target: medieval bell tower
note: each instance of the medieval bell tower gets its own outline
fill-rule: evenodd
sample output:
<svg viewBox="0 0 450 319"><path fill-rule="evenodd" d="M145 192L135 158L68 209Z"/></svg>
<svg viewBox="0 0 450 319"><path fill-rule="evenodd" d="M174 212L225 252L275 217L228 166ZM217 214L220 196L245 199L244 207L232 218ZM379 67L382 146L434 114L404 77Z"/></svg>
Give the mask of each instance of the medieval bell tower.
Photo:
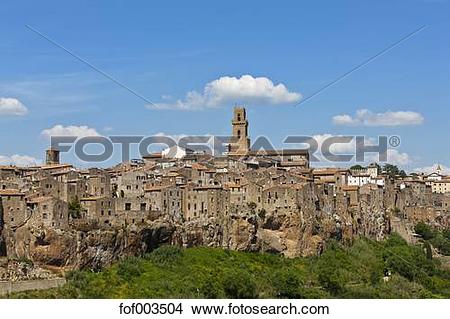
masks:
<svg viewBox="0 0 450 319"><path fill-rule="evenodd" d="M48 165L52 165L59 164L60 162L60 151L52 148L46 150L46 164Z"/></svg>
<svg viewBox="0 0 450 319"><path fill-rule="evenodd" d="M250 149L250 140L248 136L248 122L246 116L246 111L244 107L235 107L233 112L232 127L232 137L230 141L229 148L229 155L241 155L239 156L247 155Z"/></svg>

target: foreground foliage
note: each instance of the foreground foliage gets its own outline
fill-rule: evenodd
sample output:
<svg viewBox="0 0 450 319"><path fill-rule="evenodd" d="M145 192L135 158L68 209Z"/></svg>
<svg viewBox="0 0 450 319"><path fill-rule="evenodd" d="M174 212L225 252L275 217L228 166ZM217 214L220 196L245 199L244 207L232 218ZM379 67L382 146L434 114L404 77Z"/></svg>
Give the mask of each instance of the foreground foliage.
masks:
<svg viewBox="0 0 450 319"><path fill-rule="evenodd" d="M420 221L415 227L415 232L423 239L425 243L431 244L433 247L437 249L439 253L443 255L450 256L450 228L445 229L440 231L432 228L428 225Z"/></svg>
<svg viewBox="0 0 450 319"><path fill-rule="evenodd" d="M29 298L233 298L450 298L450 271L443 268L437 260L427 258L426 250L421 246L410 246L396 234L380 244L363 238L356 240L351 247L344 247L337 243L330 243L324 253L318 257L288 259L281 256L267 254L239 252L205 247L184 249L171 246L162 247L140 258L128 258L98 273L87 271L74 271L67 276L67 284L59 289L21 293L10 297Z"/></svg>

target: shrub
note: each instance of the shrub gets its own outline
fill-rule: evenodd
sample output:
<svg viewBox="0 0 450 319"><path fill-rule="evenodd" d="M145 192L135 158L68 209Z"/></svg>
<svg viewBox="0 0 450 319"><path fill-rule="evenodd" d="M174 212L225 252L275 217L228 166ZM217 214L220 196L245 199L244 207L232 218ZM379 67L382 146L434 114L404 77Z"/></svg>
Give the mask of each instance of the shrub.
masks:
<svg viewBox="0 0 450 319"><path fill-rule="evenodd" d="M146 254L146 258L150 259L152 262L160 266L168 266L168 265L177 263L182 256L183 254L183 250L179 247L177 246L165 245L158 248L151 253L147 255Z"/></svg>
<svg viewBox="0 0 450 319"><path fill-rule="evenodd" d="M286 269L288 270L283 269L275 272L273 276L274 277L272 282L277 298L284 298L295 299L304 298L302 290L303 283L303 279L299 273L293 269Z"/></svg>
<svg viewBox="0 0 450 319"><path fill-rule="evenodd" d="M247 271L243 270L235 270L226 272L223 279L223 287L225 294L227 298L238 299L246 299L257 298L258 296L255 282L251 275Z"/></svg>
<svg viewBox="0 0 450 319"><path fill-rule="evenodd" d="M419 222L415 227L414 229L417 234L421 236L424 240L428 240L434 238L435 236L435 235L431 228L426 224L422 222Z"/></svg>
<svg viewBox="0 0 450 319"><path fill-rule="evenodd" d="M117 273L119 277L126 281L130 281L136 277L139 277L144 270L142 265L139 259L135 257L130 257L120 262L117 267Z"/></svg>

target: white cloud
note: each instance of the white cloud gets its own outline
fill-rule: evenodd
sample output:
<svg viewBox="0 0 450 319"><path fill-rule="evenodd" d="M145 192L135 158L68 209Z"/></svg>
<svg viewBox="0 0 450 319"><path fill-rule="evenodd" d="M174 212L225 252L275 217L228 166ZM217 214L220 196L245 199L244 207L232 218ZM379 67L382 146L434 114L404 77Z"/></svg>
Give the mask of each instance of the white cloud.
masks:
<svg viewBox="0 0 450 319"><path fill-rule="evenodd" d="M8 156L4 156L0 155L0 164L3 165L27 166L34 165L40 163L40 160L30 156L22 155L14 154L16 155Z"/></svg>
<svg viewBox="0 0 450 319"><path fill-rule="evenodd" d="M291 92L281 83L275 85L271 80L265 77L254 77L250 75L242 75L240 78L227 76L222 77L206 84L202 93L195 91L191 91L187 93L184 99L179 99L171 103L167 102L153 105L147 105L148 108L155 109L199 110L218 107L236 103L254 104L275 105L298 102L302 97L301 93ZM167 95L163 97L167 100Z"/></svg>
<svg viewBox="0 0 450 319"><path fill-rule="evenodd" d="M320 162L311 163L315 166L350 166L356 163L355 156L351 162L334 162L327 159L321 152L321 147L325 140L331 137L342 137L342 135L322 134L318 134L312 136L318 145L318 149L316 153L310 155L314 155ZM396 149L387 149L387 163L402 166L408 165L412 162L409 154L400 151ZM330 152L336 155L355 155L356 149L356 139L354 138L350 143L336 143L331 145ZM366 153L364 165L374 162L379 162L379 155L376 153ZM369 137L365 140L366 145L378 145L377 139ZM302 147L309 147L305 143Z"/></svg>
<svg viewBox="0 0 450 319"><path fill-rule="evenodd" d="M72 126L55 125L54 127L47 129L43 130L41 133L42 136L49 138L52 136L75 136L81 138L79 137L95 136L99 136L100 134L94 128L90 128L87 126Z"/></svg>
<svg viewBox="0 0 450 319"><path fill-rule="evenodd" d="M408 153L398 151L397 149L388 149L387 152L387 161L388 163L400 166L405 166L411 164L411 159Z"/></svg>
<svg viewBox="0 0 450 319"><path fill-rule="evenodd" d="M337 125L355 126L359 125L368 126L390 126L413 125L418 125L422 124L424 120L423 116L419 113L410 111L389 111L382 113L374 113L367 109L362 109L357 111L355 116L353 117L347 114L337 115L333 117L333 123Z"/></svg>
<svg viewBox="0 0 450 319"><path fill-rule="evenodd" d="M12 98L0 98L0 116L23 116L27 114L28 110L26 106L21 103L18 99Z"/></svg>
<svg viewBox="0 0 450 319"><path fill-rule="evenodd" d="M439 165L442 171L442 174L446 175L450 175L450 168L444 165L440 164L432 164L434 165L430 166L418 168L413 169L414 172L420 173L424 173L429 174L437 171Z"/></svg>

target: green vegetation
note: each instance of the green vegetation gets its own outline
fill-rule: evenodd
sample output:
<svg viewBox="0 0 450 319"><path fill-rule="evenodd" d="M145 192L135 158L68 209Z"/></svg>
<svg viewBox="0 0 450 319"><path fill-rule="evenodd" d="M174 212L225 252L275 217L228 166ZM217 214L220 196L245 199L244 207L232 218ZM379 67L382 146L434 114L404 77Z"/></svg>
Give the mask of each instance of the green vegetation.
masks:
<svg viewBox="0 0 450 319"><path fill-rule="evenodd" d="M402 177L406 177L407 175L405 171L398 168L398 166L391 164L387 163L383 166L382 166L377 163L374 163L370 165L375 165L377 168L378 175L379 174L383 173L388 175L393 178L398 176ZM351 170L362 170L366 168L368 168L357 164L350 167Z"/></svg>
<svg viewBox="0 0 450 319"><path fill-rule="evenodd" d="M382 168L383 173L384 172L388 175L393 178L397 176L404 177L408 176L404 170L400 170L396 165L389 164L385 164Z"/></svg>
<svg viewBox="0 0 450 319"><path fill-rule="evenodd" d="M87 271L74 271L67 276L67 284L59 289L19 293L10 297L29 298L450 298L450 270L442 268L438 260L430 259L423 246L410 246L400 237L394 234L384 242L376 242L365 239L358 239L348 248L336 242L329 242L322 256L290 259L277 255L239 252L205 247L182 249L172 246L164 246L140 258L128 258L98 273Z"/></svg>
<svg viewBox="0 0 450 319"><path fill-rule="evenodd" d="M74 219L77 219L81 217L82 207L80 201L76 198L74 199L68 203L68 206L69 216Z"/></svg>
<svg viewBox="0 0 450 319"><path fill-rule="evenodd" d="M424 241L425 245L431 245L438 250L441 255L450 256L450 227L442 231L437 230L432 228L428 225L420 221L415 227L415 231Z"/></svg>

